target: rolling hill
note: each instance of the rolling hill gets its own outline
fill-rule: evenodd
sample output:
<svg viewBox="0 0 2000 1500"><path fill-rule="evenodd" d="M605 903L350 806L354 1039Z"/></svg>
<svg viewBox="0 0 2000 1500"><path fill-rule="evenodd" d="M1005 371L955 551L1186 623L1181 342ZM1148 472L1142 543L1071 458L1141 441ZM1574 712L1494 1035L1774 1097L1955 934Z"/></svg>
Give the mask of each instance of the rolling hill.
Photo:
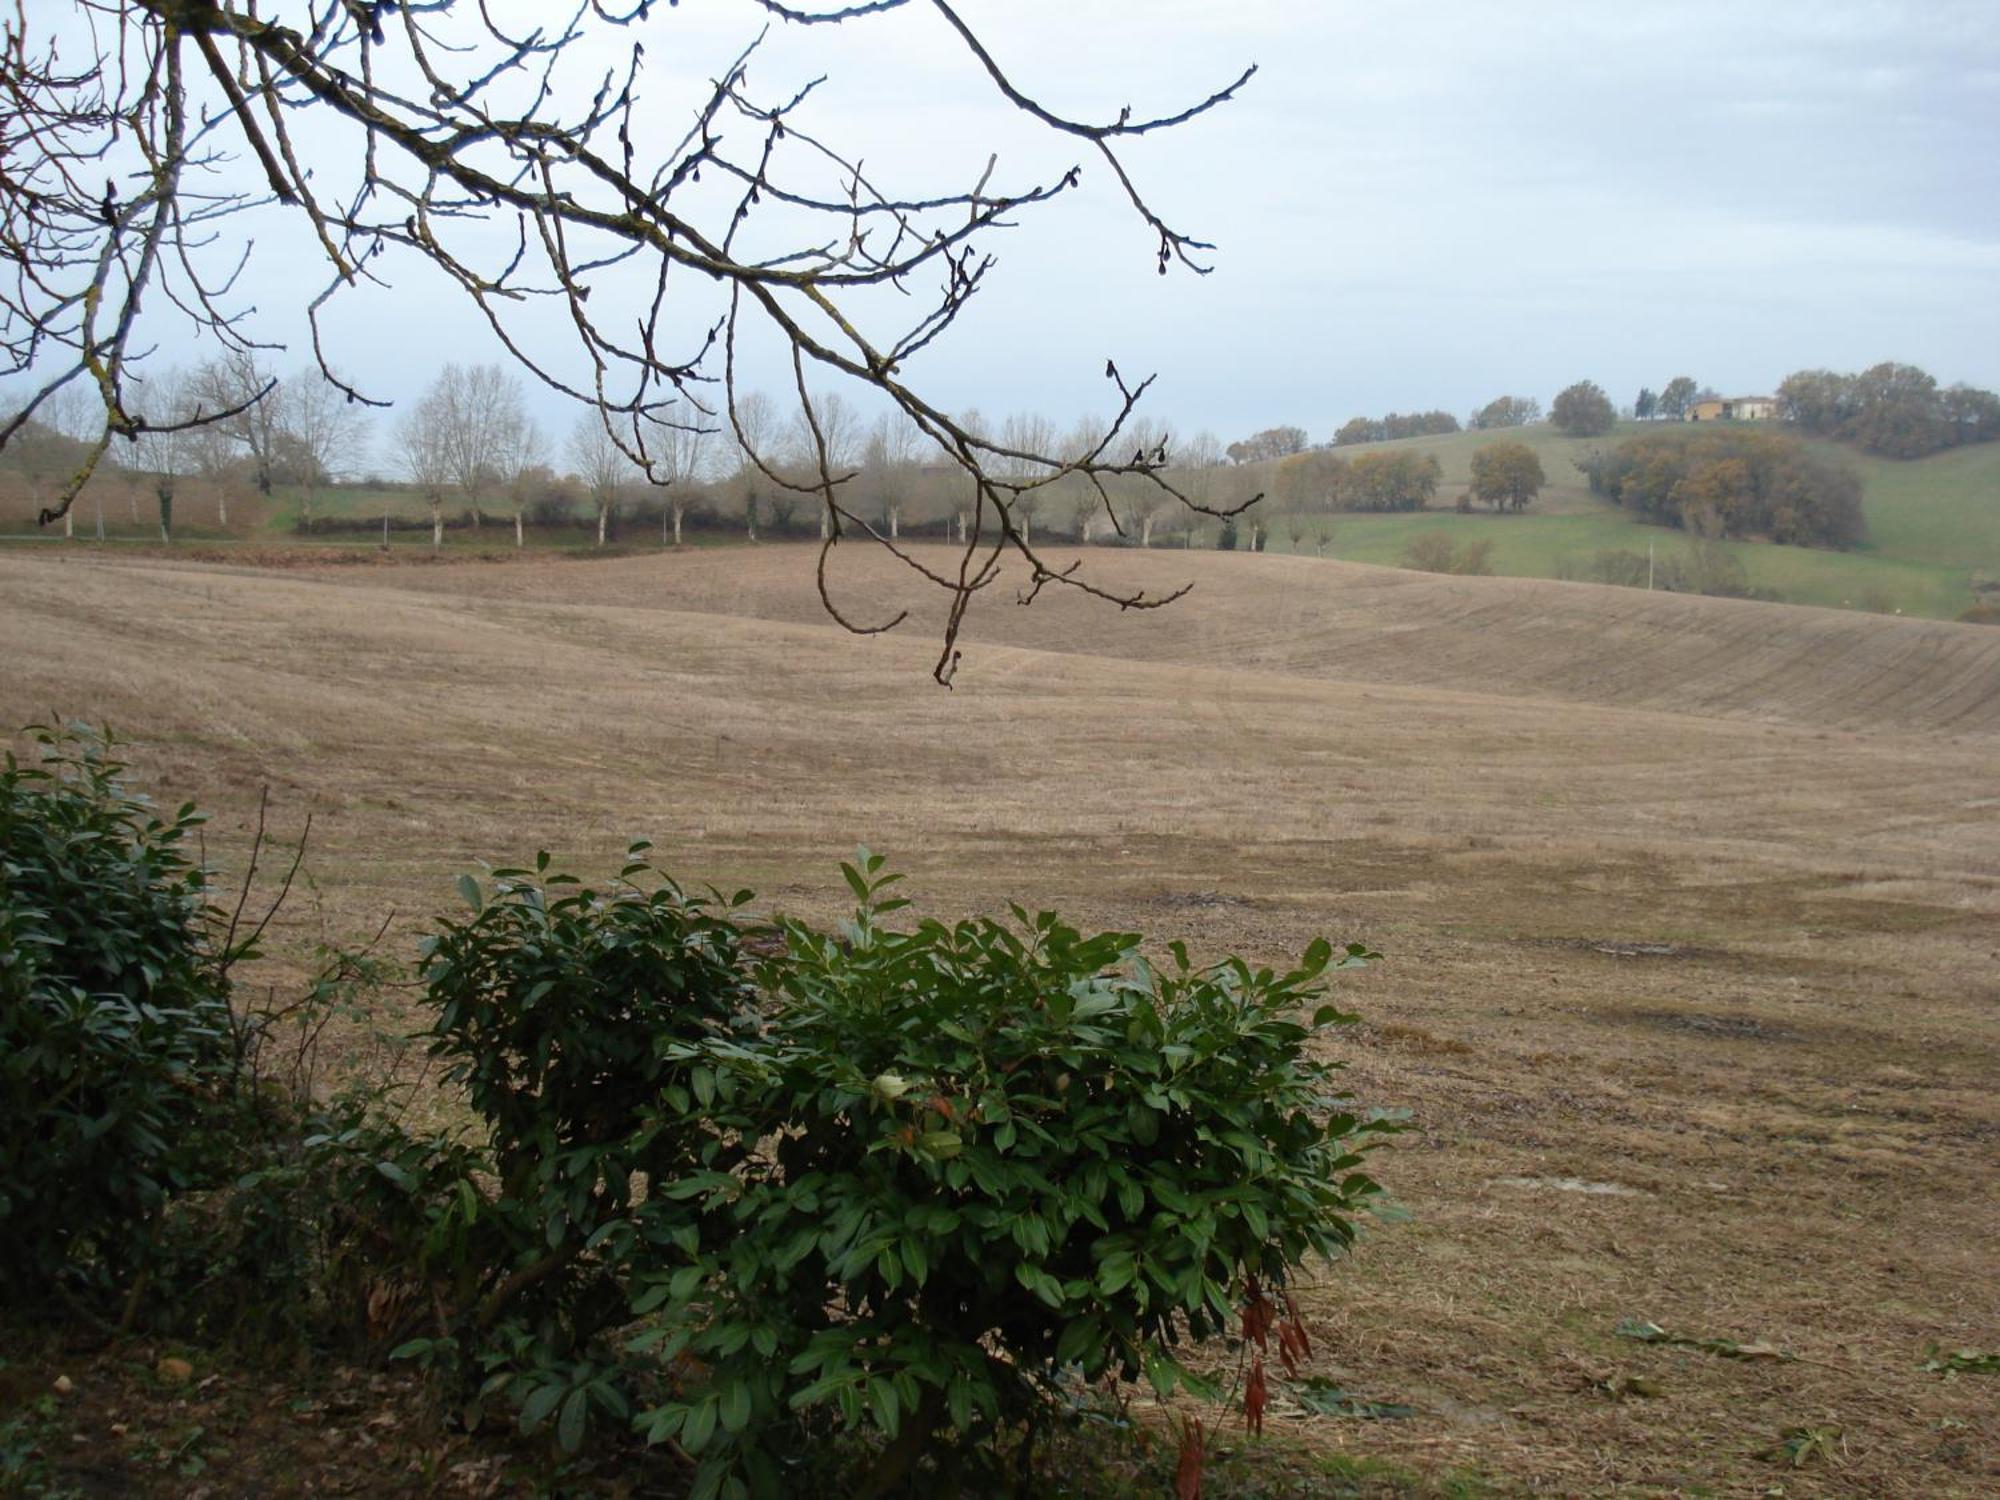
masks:
<svg viewBox="0 0 2000 1500"><path fill-rule="evenodd" d="M1356 446L1342 453L1409 450L1434 454L1444 470L1436 510L1414 515L1344 514L1307 518L1299 540L1279 512L1269 517L1273 550L1295 550L1371 563L1398 565L1411 538L1424 531L1443 531L1459 541L1490 540L1493 572L1508 576L1552 578L1585 568L1599 550L1679 552L1687 543L1681 532L1641 524L1590 494L1576 463L1591 450L1636 434L1680 431L1671 424L1624 423L1604 439L1571 439L1546 424ZM1975 445L1908 462L1875 458L1842 446L1814 441L1820 456L1852 466L1862 478L1869 541L1849 553L1741 542L1722 544L1743 566L1749 585L1782 601L1953 619L1974 604L1977 580L2000 581L2000 444ZM1470 481L1471 456L1480 447L1497 440L1520 440L1536 451L1549 481L1532 510L1520 516L1458 515L1449 504Z"/></svg>

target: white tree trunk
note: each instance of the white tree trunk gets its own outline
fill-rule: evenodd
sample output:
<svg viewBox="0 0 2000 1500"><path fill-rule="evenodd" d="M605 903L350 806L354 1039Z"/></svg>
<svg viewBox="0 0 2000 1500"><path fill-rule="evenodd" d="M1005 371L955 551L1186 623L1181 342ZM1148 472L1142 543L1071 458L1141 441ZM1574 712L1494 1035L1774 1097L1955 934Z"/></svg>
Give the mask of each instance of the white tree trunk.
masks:
<svg viewBox="0 0 2000 1500"><path fill-rule="evenodd" d="M1149 513L1142 518L1140 546L1150 549L1154 525L1154 516Z"/></svg>
<svg viewBox="0 0 2000 1500"><path fill-rule="evenodd" d="M965 511L959 511L956 516L957 526L958 542L961 546L965 544L967 533L967 517Z"/></svg>
<svg viewBox="0 0 2000 1500"><path fill-rule="evenodd" d="M887 517L889 524L889 533L892 541L897 539L899 534L899 512L897 508L889 507Z"/></svg>
<svg viewBox="0 0 2000 1500"><path fill-rule="evenodd" d="M827 506L823 503L821 508L819 520L819 537L824 542L829 536L831 513Z"/></svg>
<svg viewBox="0 0 2000 1500"><path fill-rule="evenodd" d="M672 507L672 545L678 550L683 544L683 507L676 502Z"/></svg>
<svg viewBox="0 0 2000 1500"><path fill-rule="evenodd" d="M517 549L524 548L524 525L521 511L517 508L514 514L514 532Z"/></svg>
<svg viewBox="0 0 2000 1500"><path fill-rule="evenodd" d="M438 498L433 497L430 502L434 553L441 549L443 529L441 502Z"/></svg>
<svg viewBox="0 0 2000 1500"><path fill-rule="evenodd" d="M102 497L100 493L95 499L96 540L100 543L105 542L105 523Z"/></svg>
<svg viewBox="0 0 2000 1500"><path fill-rule="evenodd" d="M596 546L603 547L606 541L609 510L609 505L601 502L598 507L596 533Z"/></svg>
<svg viewBox="0 0 2000 1500"><path fill-rule="evenodd" d="M217 496L218 524L219 528L226 529L228 525L227 495L226 489L218 488Z"/></svg>

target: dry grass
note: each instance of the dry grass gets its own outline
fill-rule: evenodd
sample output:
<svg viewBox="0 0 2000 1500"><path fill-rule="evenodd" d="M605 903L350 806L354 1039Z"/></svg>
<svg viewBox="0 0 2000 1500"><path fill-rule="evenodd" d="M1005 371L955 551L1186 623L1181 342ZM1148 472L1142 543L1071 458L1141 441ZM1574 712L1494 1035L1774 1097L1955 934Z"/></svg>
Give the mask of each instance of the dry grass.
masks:
<svg viewBox="0 0 2000 1500"><path fill-rule="evenodd" d="M196 797L216 812L214 853L237 861L265 782L282 823L315 811L315 898L289 914L288 945L370 932L388 906L418 914L446 904L455 871L548 848L595 871L643 834L688 878L756 886L770 902L822 917L838 906L832 863L860 840L893 853L928 909L944 915L1017 896L1107 923L1275 959L1323 932L1386 952L1344 995L1371 1023L1351 1036L1352 1082L1368 1101L1411 1105L1421 1124L1380 1167L1413 1220L1382 1230L1313 1297L1329 1372L1362 1396L1417 1405L1408 1422L1299 1421L1307 1445L1544 1493L2000 1494L2000 1383L1918 1373L1927 1343L2000 1349L2000 1101L2000 631L1543 583L1423 578L1288 558L1097 554L1100 575L1202 586L1167 615L1122 616L1069 601L984 607L955 693L928 684L928 638L848 639L819 617L799 548L611 561L298 573L0 555L0 716L16 723L56 710L118 725L162 798ZM1614 1338L1620 1318L1790 1349L1800 1362L1739 1362ZM1843 1428L1845 1455L1794 1471L1756 1456L1796 1426ZM872 608L903 585L867 556L842 560L842 596ZM1562 1178L1633 1191L1578 1193Z"/></svg>

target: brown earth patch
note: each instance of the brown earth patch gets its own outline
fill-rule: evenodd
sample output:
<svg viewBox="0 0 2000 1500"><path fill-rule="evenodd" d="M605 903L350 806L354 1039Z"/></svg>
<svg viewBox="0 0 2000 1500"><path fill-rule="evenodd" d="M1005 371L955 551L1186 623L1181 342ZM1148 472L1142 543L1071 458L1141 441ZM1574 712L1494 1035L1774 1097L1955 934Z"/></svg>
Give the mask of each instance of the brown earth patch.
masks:
<svg viewBox="0 0 2000 1500"><path fill-rule="evenodd" d="M1339 1046L1363 1102L1412 1108L1416 1125L1377 1166L1410 1218L1376 1230L1308 1295L1327 1373L1370 1399L1416 1406L1404 1421L1297 1420L1298 1462L1381 1465L1438 1489L1471 1471L1505 1494L2000 1495L2000 1428L1992 1378L1922 1374L1926 1346L2000 1348L2000 934L1999 634L1943 625L1500 580L1416 580L1302 560L1104 555L1116 577L1195 576L1197 595L1147 622L1079 608L984 610L954 693L929 686L930 641L845 638L818 619L804 552L772 547L623 561L277 573L0 554L0 716L15 724L58 710L119 727L155 795L211 807L210 855L237 868L265 785L281 829L317 814L310 898L284 917L269 981L294 979L312 942L447 907L456 872L550 847L564 863L601 873L640 835L689 881L758 887L767 903L823 919L844 904L833 863L860 842L891 853L927 914L1055 905L1082 921L1281 963L1318 934L1380 948L1384 961L1341 980L1337 999L1367 1019ZM1628 1317L1695 1336L1775 1343L1800 1359L1746 1362L1617 1338ZM1789 1429L1840 1426L1840 1445L1797 1469L1765 1458ZM1502 1177L1622 1184L1633 1196L1495 1186ZM842 587L883 598L896 587L842 553ZM422 919L391 928L406 951Z"/></svg>

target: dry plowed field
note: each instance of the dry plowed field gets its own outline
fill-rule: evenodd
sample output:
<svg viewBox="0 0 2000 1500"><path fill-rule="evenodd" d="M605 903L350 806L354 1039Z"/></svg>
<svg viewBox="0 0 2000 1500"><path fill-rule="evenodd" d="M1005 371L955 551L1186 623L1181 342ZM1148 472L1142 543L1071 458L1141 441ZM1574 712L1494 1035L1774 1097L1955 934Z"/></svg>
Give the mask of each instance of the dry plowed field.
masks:
<svg viewBox="0 0 2000 1500"><path fill-rule="evenodd" d="M1394 1422L1297 1415L1273 1424L1300 1455L1357 1455L1437 1485L1474 1473L1505 1494L2000 1495L2000 1375L1923 1373L1927 1347L2000 1349L2000 630L1521 580L1440 578L1262 555L1090 553L1096 583L1196 592L1156 615L1050 594L1021 610L1008 580L974 611L954 692L929 682L940 604L883 557L842 547L830 584L855 618L916 611L896 635L857 640L820 612L809 550L774 546L630 559L274 570L0 554L0 715L15 725L57 711L117 726L159 797L212 808L211 858L239 866L262 786L287 833L313 812L312 891L285 914L283 945L365 937L394 906L405 948L463 867L552 850L592 874L643 835L689 880L756 886L767 903L821 918L839 909L835 861L862 841L895 859L925 909L943 917L1012 900L1274 961L1322 933L1384 952L1342 995L1366 1020L1342 1042L1363 1099L1413 1109L1417 1125L1377 1162L1409 1219L1380 1228L1310 1295L1324 1372L1357 1396L1416 1408ZM1795 1356L1751 1358L1617 1337L1622 1319Z"/></svg>

